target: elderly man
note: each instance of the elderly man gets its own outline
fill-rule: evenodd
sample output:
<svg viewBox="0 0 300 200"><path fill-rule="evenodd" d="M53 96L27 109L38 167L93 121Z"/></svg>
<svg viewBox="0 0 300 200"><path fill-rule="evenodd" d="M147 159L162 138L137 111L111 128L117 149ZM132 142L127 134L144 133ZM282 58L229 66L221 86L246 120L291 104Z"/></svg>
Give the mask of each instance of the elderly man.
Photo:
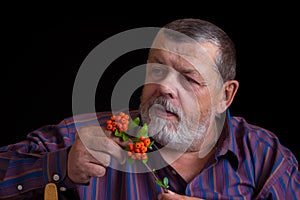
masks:
<svg viewBox="0 0 300 200"><path fill-rule="evenodd" d="M143 123L147 124L149 136L155 142L146 163L129 165L124 149L134 140L123 140L116 136L111 129L97 127L98 121L104 127L111 117L110 113L97 113L98 120L90 120L89 115L83 115L78 118L83 125L79 130L75 127L73 118L66 119L56 126L46 126L28 135L27 140L17 144L1 147L0 164L0 198L28 198L35 199L43 196L44 188L47 184L54 183L61 199L254 199L298 199L300 195L300 175L298 171L298 164L293 154L288 149L281 145L275 135L268 130L249 124L243 118L230 116L229 109L239 85L235 78L236 62L234 45L225 32L211 23L198 19L180 19L170 23L160 30L152 45L147 62L145 83L142 94L139 112L132 111L131 116L140 116ZM167 188L161 187L163 178L167 178Z"/></svg>

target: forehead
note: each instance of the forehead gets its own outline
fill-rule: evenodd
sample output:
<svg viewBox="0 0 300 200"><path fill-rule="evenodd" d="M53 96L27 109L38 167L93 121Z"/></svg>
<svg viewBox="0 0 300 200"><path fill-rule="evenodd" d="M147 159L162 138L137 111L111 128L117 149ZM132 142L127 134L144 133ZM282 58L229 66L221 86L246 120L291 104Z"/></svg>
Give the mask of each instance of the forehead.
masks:
<svg viewBox="0 0 300 200"><path fill-rule="evenodd" d="M217 46L213 44L208 42L198 43L199 42L189 40L189 42L177 41L171 40L163 34L159 34L153 43L152 48L149 55L149 62L157 62L171 66L175 68L180 71L185 69L192 70L197 70L201 75L209 73L216 72L217 70L215 62L217 56L218 50Z"/></svg>

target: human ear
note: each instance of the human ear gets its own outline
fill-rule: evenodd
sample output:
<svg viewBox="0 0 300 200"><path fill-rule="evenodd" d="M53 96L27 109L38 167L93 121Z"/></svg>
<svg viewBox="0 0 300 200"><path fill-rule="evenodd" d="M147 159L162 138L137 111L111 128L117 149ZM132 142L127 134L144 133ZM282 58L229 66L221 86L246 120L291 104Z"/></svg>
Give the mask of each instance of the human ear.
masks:
<svg viewBox="0 0 300 200"><path fill-rule="evenodd" d="M222 88L220 101L218 107L218 113L223 113L231 104L234 98L239 86L239 82L235 80L228 80L223 84Z"/></svg>

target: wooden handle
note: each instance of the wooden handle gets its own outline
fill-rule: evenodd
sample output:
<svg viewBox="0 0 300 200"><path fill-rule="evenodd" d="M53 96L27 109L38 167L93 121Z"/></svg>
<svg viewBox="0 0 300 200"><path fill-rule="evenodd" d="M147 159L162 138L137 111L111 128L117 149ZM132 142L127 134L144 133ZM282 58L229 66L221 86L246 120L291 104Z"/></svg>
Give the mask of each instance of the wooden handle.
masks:
<svg viewBox="0 0 300 200"><path fill-rule="evenodd" d="M58 200L58 194L56 185L53 183L48 183L45 188L44 193L44 200Z"/></svg>

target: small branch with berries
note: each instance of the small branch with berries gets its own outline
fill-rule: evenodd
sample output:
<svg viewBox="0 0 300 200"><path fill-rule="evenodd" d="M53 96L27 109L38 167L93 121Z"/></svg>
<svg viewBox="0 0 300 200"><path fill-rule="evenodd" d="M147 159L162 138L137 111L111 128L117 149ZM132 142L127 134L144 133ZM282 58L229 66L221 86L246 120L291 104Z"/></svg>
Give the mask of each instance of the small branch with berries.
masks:
<svg viewBox="0 0 300 200"><path fill-rule="evenodd" d="M128 164L132 164L136 161L142 161L148 170L150 171L154 178L156 183L162 188L165 193L169 187L169 181L167 177L164 177L163 181L160 180L156 174L155 169L151 169L147 163L148 161L147 151L152 149L152 145L155 143L149 138L147 125L145 122L143 125L137 132L136 137L129 136L126 132L139 127L140 122L140 118L138 117L133 120L128 120L130 119L129 115L125 114L124 112L120 112L118 115L114 115L106 121L106 129L111 131L116 137L120 137L123 141L127 141L130 139L132 142L128 144L125 148L126 151L128 151L127 154Z"/></svg>

